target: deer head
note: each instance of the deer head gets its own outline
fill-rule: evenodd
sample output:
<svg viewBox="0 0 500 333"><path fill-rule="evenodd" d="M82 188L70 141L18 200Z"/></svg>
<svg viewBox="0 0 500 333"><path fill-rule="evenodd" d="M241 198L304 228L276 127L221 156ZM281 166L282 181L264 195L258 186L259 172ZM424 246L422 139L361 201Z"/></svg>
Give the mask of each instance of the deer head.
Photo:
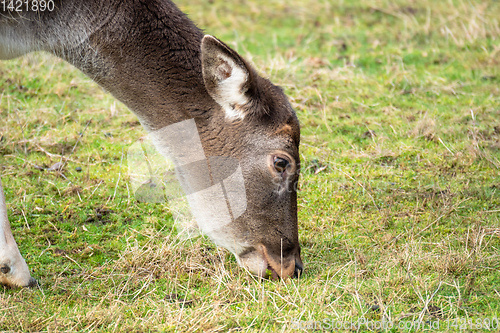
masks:
<svg viewBox="0 0 500 333"><path fill-rule="evenodd" d="M269 272L275 277L287 277L298 274L302 269L298 236L297 209L297 186L300 166L299 147L300 135L299 122L282 89L263 78L238 54L216 38L206 35L201 42L202 73L206 89L215 102L209 116L203 122L201 138L206 154L216 156L230 156L238 159L242 173L246 192L247 204L245 212L237 218L217 235L212 236L213 240L227 248L235 254L239 262L255 274L262 276ZM211 140L215 134L220 140Z"/></svg>

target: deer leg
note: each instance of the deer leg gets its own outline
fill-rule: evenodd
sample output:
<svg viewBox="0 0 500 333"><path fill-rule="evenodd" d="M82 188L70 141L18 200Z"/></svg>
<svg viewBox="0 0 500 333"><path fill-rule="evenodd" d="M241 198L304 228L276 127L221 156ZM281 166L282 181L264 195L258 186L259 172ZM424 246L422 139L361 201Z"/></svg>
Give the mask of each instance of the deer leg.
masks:
<svg viewBox="0 0 500 333"><path fill-rule="evenodd" d="M12 234L10 224L7 215L7 208L3 188L0 180L0 283L6 285L13 287L24 287L36 285L36 280L31 277L28 266L27 265L19 250L15 240Z"/></svg>

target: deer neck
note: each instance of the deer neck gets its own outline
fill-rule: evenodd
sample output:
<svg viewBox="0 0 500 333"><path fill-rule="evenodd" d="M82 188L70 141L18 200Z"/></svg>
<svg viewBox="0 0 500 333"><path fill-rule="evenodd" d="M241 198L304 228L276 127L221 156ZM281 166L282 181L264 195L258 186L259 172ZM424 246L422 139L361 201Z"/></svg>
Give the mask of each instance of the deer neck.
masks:
<svg viewBox="0 0 500 333"><path fill-rule="evenodd" d="M97 29L88 34L88 38L70 47L56 49L52 52L77 67L131 109L148 131L155 131L171 124L202 115L214 106L214 102L206 92L202 75L200 53L200 45L204 34L172 3L151 3L140 8L122 7L110 18L106 18Z"/></svg>

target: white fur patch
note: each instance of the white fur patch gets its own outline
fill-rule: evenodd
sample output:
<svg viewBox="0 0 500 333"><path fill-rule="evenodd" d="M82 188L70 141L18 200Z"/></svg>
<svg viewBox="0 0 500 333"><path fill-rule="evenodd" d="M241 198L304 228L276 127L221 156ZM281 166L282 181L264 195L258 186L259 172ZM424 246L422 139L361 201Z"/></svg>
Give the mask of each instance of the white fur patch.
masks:
<svg viewBox="0 0 500 333"><path fill-rule="evenodd" d="M229 120L243 120L245 115L237 108L248 103L248 99L242 89L243 84L248 80L248 73L234 62L232 59L223 55L218 55L222 60L229 65L231 69L231 75L227 78L220 81L218 88L218 94L220 98L217 101L223 108L226 114L226 118Z"/></svg>

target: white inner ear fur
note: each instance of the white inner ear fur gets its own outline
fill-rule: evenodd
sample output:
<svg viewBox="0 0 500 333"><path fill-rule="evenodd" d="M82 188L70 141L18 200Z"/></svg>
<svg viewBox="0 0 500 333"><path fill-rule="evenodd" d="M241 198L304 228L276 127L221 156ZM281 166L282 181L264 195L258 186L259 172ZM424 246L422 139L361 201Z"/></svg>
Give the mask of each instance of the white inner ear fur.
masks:
<svg viewBox="0 0 500 333"><path fill-rule="evenodd" d="M220 54L217 56L223 61L221 65L219 65L216 71L218 79L220 80L217 89L217 95L216 102L224 109L227 120L243 120L245 116L240 107L248 102L248 98L245 96L245 92L241 90L244 83L245 84L248 79L248 74L247 70L239 66L230 58Z"/></svg>

